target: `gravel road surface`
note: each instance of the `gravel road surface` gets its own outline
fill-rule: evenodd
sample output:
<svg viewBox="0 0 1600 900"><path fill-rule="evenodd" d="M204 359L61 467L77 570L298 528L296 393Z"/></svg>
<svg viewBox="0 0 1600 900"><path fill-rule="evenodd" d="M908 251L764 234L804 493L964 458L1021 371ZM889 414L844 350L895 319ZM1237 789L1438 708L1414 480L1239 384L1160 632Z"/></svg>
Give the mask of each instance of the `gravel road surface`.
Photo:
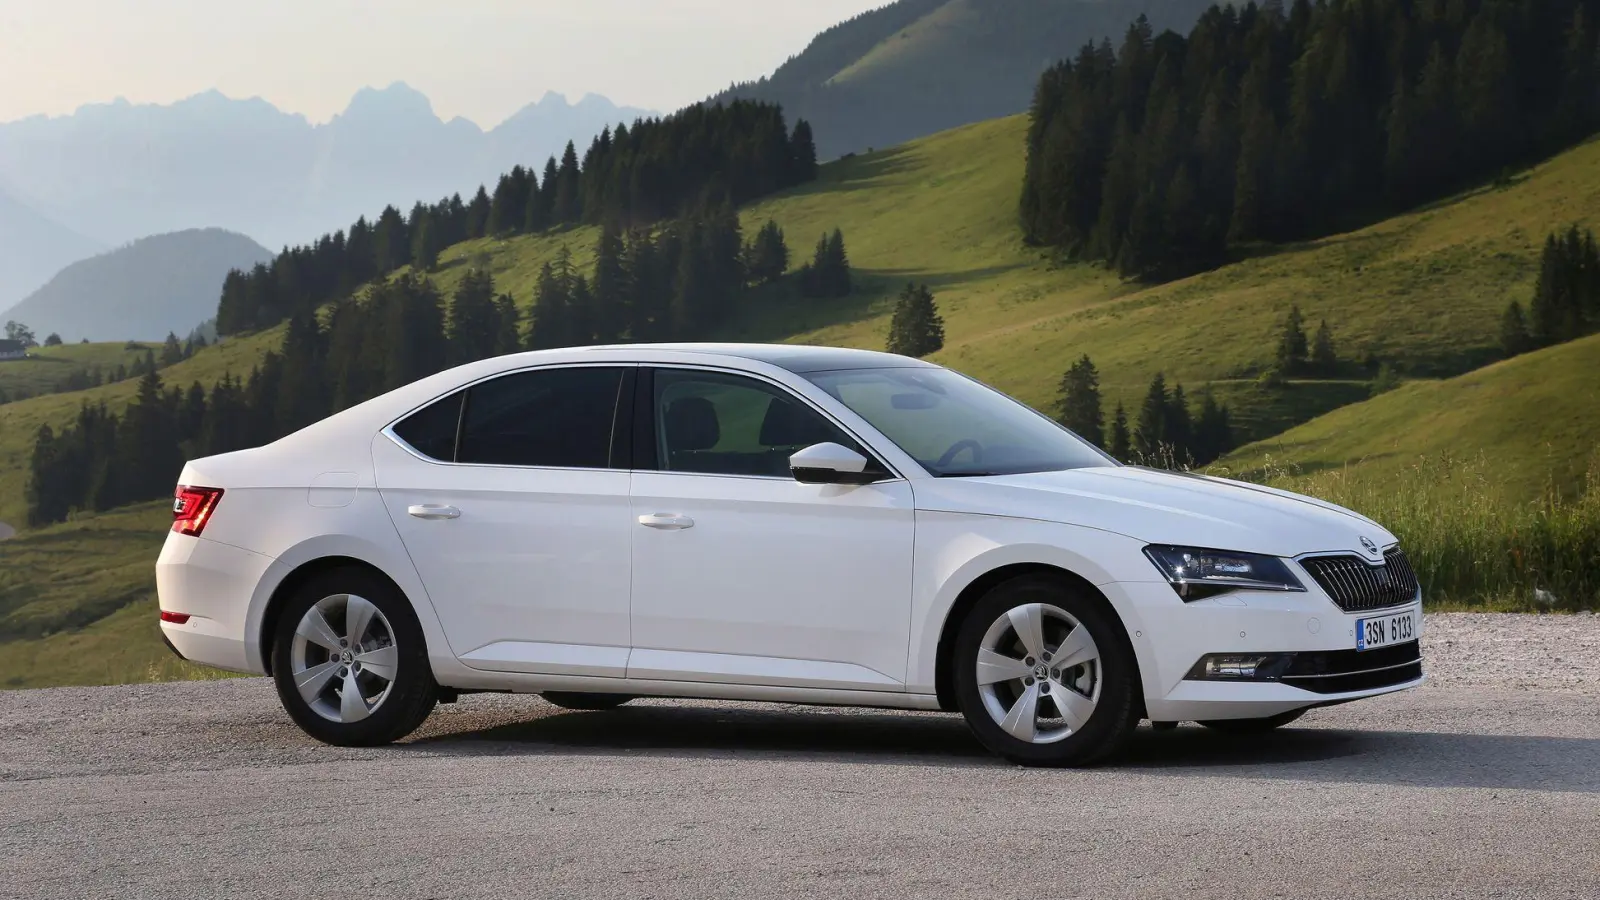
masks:
<svg viewBox="0 0 1600 900"><path fill-rule="evenodd" d="M604 713L566 713L531 697L471 697L441 709L406 745L376 750L329 749L304 738L279 711L270 682L257 680L0 693L0 897L615 898L787 897L1228 898L1600 898L1600 617L1433 616L1424 623L1430 683L1418 691L1319 711L1268 739L1228 740L1191 725L1164 733L1142 728L1119 763L1090 771L1027 771L988 757L955 716L651 701Z"/></svg>

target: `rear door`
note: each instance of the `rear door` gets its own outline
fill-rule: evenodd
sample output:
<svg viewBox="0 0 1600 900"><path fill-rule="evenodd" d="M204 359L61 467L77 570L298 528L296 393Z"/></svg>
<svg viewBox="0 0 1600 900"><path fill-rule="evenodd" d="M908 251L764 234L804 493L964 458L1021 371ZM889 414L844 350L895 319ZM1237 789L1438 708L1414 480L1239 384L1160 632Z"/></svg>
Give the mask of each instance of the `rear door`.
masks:
<svg viewBox="0 0 1600 900"><path fill-rule="evenodd" d="M610 365L547 367L506 374L474 385L412 415L379 437L374 446L377 483L391 516L439 614L452 650L467 665L481 669L538 673L623 676L630 642L630 520L627 433L617 427L630 409L635 367Z"/></svg>

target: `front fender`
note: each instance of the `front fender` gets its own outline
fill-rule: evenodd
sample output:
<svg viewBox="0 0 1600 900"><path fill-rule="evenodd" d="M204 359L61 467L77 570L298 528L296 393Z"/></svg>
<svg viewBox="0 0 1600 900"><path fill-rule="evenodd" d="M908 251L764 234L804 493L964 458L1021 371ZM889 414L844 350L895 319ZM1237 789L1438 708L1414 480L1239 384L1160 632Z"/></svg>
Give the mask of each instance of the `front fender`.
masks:
<svg viewBox="0 0 1600 900"><path fill-rule="evenodd" d="M911 646L908 660L907 691L921 693L935 693L939 641L954 607L964 591L988 573L1013 565L1044 565L1070 572L1101 588L1121 620L1139 656L1146 655L1140 643L1146 628L1140 610L1126 600L1122 591L1103 589L1118 582L1156 580L1156 572L1142 554L1143 543L1125 536L1088 527L1005 517L918 511L911 619Z"/></svg>

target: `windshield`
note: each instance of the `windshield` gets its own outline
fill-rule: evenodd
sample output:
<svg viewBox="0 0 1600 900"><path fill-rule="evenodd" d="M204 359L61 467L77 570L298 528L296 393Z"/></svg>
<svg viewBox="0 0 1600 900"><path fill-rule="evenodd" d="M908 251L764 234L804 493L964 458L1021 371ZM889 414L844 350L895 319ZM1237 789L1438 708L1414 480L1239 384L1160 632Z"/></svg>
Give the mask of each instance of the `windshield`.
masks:
<svg viewBox="0 0 1600 900"><path fill-rule="evenodd" d="M1052 420L1002 394L954 372L939 368L887 368L818 372L807 375L809 380L850 408L936 476L949 477L1014 474L1116 465L1111 459Z"/></svg>

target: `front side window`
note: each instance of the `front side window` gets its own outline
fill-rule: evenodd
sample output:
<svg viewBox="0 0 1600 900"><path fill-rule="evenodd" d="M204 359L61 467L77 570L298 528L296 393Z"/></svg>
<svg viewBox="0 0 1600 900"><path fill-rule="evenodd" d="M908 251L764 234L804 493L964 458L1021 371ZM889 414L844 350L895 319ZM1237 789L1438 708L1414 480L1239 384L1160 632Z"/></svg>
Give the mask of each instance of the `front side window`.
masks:
<svg viewBox="0 0 1600 900"><path fill-rule="evenodd" d="M790 477L789 456L816 443L834 442L861 452L858 443L803 402L780 389L747 377L692 370L660 369L654 373L655 436L658 464L663 471L705 474Z"/></svg>
<svg viewBox="0 0 1600 900"><path fill-rule="evenodd" d="M807 378L870 423L932 474L941 477L1000 475L1116 465L1108 457L1048 418L1002 394L954 372L937 368L884 368L809 373Z"/></svg>
<svg viewBox="0 0 1600 900"><path fill-rule="evenodd" d="M609 468L611 461L617 407L626 369L597 366L533 370L509 374L470 387L462 416L456 462L473 464L577 468Z"/></svg>

